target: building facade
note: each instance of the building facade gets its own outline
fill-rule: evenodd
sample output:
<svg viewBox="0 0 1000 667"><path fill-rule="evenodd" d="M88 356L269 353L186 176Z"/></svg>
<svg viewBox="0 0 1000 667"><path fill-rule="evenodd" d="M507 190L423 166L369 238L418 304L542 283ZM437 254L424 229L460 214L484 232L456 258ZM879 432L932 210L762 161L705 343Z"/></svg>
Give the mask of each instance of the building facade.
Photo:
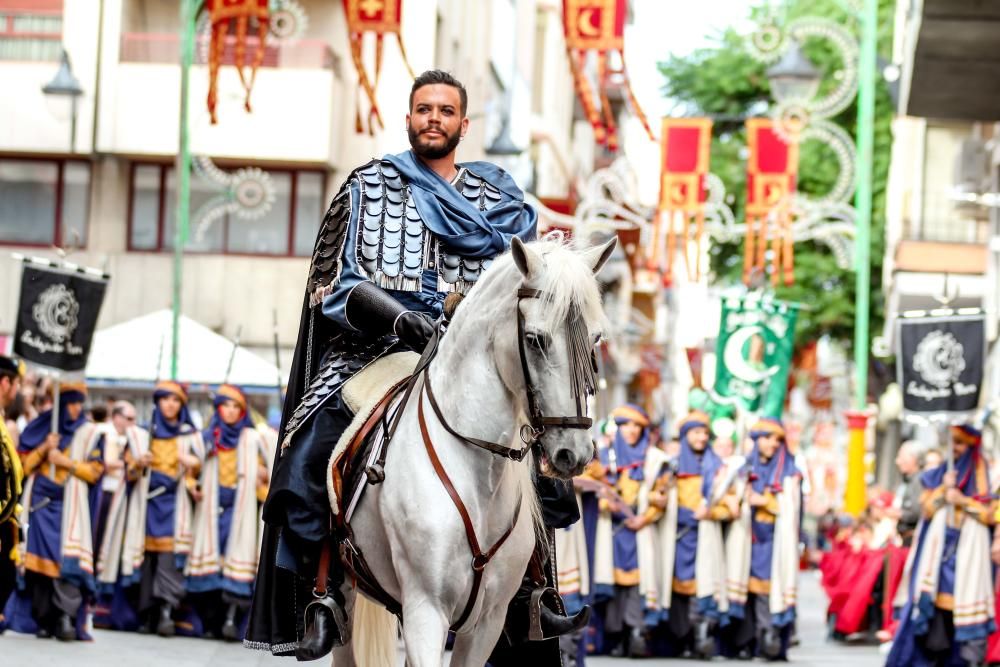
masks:
<svg viewBox="0 0 1000 667"><path fill-rule="evenodd" d="M0 80L5 100L0 115L0 334L11 334L16 313L21 268L10 252L53 257L61 247L75 263L103 268L113 276L98 325L101 329L171 305L180 97L180 16L178 0L0 0ZM183 260L182 313L231 338L241 329L244 346L271 350L275 313L285 370L296 333L301 295L315 234L330 197L351 169L375 156L408 148L404 121L411 82L393 39L387 39L377 93L386 128L372 135L355 132L355 110L367 116L368 105L360 99L342 2L332 0L298 0L292 4L306 20L293 39L268 42L252 93L252 113L244 112L242 87L233 64L233 45L227 44L219 77L218 125L211 125L205 101L209 86L204 26L199 32L190 80L190 146L198 164L191 187L192 227ZM558 2L529 0L405 0L402 39L415 73L435 67L452 71L468 87L471 131L459 148L459 160L482 160L507 119L511 137L525 151L506 165L522 184L542 198L565 198L572 179L586 173L592 163L573 148L593 143L574 136L591 128L574 120L574 95L563 42ZM271 202L247 220L233 213L205 215L218 201L224 182L245 184L248 194ZM73 110L68 100L41 92L55 76L63 49L83 92ZM364 44L365 61L375 63L373 37Z"/></svg>

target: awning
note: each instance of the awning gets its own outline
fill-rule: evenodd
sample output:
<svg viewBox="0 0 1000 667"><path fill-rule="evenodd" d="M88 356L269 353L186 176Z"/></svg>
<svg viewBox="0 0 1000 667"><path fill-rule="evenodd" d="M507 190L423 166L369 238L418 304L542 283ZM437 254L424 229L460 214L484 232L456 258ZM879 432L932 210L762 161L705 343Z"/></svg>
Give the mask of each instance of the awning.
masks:
<svg viewBox="0 0 1000 667"><path fill-rule="evenodd" d="M159 310L96 332L86 370L86 382L93 387L116 387L132 389L151 389L157 380L170 378L172 317L171 310ZM206 392L226 380L226 368L233 351L233 342L196 321L182 315L179 321L179 338L178 381L191 384L191 391ZM276 365L242 347L237 347L228 381L244 388L248 393L273 394L279 380L279 370Z"/></svg>

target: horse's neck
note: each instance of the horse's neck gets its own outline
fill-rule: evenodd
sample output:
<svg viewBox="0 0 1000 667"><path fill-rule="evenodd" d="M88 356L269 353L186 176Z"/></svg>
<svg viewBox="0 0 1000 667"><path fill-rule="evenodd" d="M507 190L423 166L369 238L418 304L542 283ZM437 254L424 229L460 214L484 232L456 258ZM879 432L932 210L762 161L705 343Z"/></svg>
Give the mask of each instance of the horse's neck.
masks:
<svg viewBox="0 0 1000 667"><path fill-rule="evenodd" d="M436 358L430 368L431 384L442 415L454 431L462 435L510 446L517 430L517 420L512 399L494 366L484 336L471 345L457 345L446 337ZM459 442L448 435L446 447L454 450L454 455L461 458L478 484L487 483L492 495L515 486L513 473L523 466L474 446ZM433 410L425 415L433 419Z"/></svg>

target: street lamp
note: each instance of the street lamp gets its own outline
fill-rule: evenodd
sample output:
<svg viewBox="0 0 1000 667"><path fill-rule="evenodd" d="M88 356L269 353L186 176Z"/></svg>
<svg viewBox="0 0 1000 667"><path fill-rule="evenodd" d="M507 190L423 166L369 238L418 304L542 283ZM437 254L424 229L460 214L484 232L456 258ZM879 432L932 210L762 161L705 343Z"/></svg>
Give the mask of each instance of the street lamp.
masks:
<svg viewBox="0 0 1000 667"><path fill-rule="evenodd" d="M510 110L506 109L503 113L501 121L501 127L499 132L490 145L485 148L485 153L490 156L496 157L515 156L519 156L524 150L517 146L510 135Z"/></svg>
<svg viewBox="0 0 1000 667"><path fill-rule="evenodd" d="M800 45L794 41L778 62L767 70L766 73L774 98L779 101L793 100L800 101L807 101L813 99L817 94L821 79L821 73L802 51Z"/></svg>
<svg viewBox="0 0 1000 667"><path fill-rule="evenodd" d="M70 153L75 153L77 110L78 99L84 92L79 82L72 71L67 51L63 48L59 68L54 78L42 88L42 92L49 97L62 98L69 97L71 102L71 112Z"/></svg>

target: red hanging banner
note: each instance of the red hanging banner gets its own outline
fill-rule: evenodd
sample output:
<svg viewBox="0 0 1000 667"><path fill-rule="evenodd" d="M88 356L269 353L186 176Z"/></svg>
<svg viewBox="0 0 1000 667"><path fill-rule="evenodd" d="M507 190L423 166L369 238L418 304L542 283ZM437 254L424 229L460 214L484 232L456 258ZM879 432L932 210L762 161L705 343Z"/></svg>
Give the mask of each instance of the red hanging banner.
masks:
<svg viewBox="0 0 1000 667"><path fill-rule="evenodd" d="M269 11L268 0L205 0L205 9L208 13L211 29L211 37L209 47L209 88L207 102L212 125L217 123L216 109L218 97L217 83L219 70L225 49L228 33L232 30L235 37L235 65L245 92L245 110L251 112L250 97L257 70L263 61L266 48L265 42L269 26ZM250 65L250 75L244 74L244 69L248 32L251 19L255 19L257 24L257 47Z"/></svg>
<svg viewBox="0 0 1000 667"><path fill-rule="evenodd" d="M568 57L576 90L587 118L594 130L596 140L611 150L617 150L617 130L607 91L611 76L620 76L623 88L635 115L639 118L651 140L655 140L648 122L633 92L624 64L624 28L627 11L627 0L563 0L563 25ZM597 96L601 103L601 111L597 109L594 99L594 91L585 72L587 57L592 50L597 53ZM615 52L622 65L617 69L612 67L610 57Z"/></svg>
<svg viewBox="0 0 1000 667"><path fill-rule="evenodd" d="M662 229L666 225L666 239L665 260L662 267L664 284L672 282L673 261L676 251L679 231L689 280L700 280L700 265L702 242L704 231L704 204L706 196L705 179L708 173L710 156L712 121L707 118L664 118L662 122L661 143L661 185L658 213L654 222L654 241L647 250L647 268L654 270L662 269L660 260ZM691 262L689 245L692 223L694 227L695 259Z"/></svg>
<svg viewBox="0 0 1000 667"><path fill-rule="evenodd" d="M358 76L359 95L362 90L369 101L368 128L369 135L374 133L376 123L381 130L385 128L377 102L376 93L382 67L384 34L395 34L404 64L411 77L415 76L407 58L401 35L402 7L402 0L343 0L347 21L352 57ZM362 49L364 33L373 32L376 37L376 59L373 82L368 76L367 71L362 59ZM356 106L355 125L356 132L360 133L364 132L359 98Z"/></svg>
<svg viewBox="0 0 1000 667"><path fill-rule="evenodd" d="M744 263L744 282L750 283L754 270L763 271L766 267L766 255L769 237L772 253L772 283L777 284L783 276L786 286L794 282L794 242L792 226L792 201L796 188L798 164L798 144L785 142L774 132L771 119L755 118L746 121L748 147L746 216L747 228Z"/></svg>

